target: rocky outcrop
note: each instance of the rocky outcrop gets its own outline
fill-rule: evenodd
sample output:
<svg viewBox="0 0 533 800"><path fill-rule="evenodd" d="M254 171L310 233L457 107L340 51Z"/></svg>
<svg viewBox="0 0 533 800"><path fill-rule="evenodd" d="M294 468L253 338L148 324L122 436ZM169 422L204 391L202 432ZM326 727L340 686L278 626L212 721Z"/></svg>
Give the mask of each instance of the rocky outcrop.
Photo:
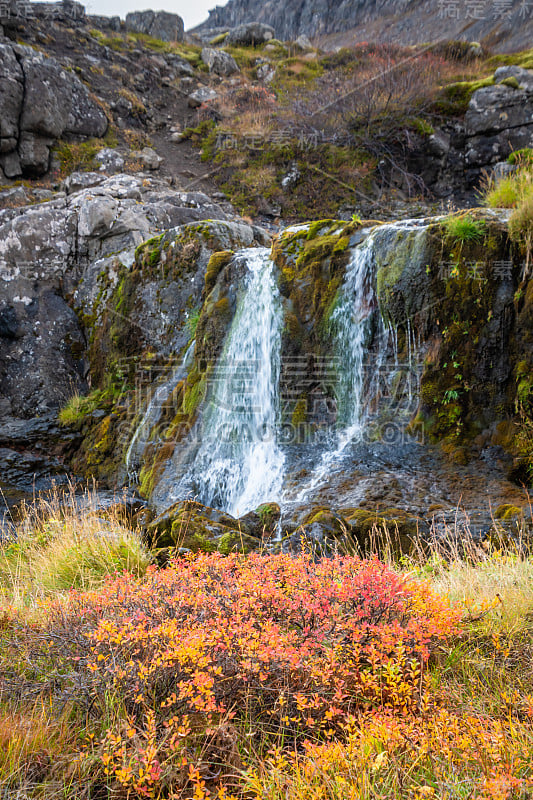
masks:
<svg viewBox="0 0 533 800"><path fill-rule="evenodd" d="M101 137L106 133L108 125L106 114L90 95L87 89L77 76L63 69L53 58L49 58L29 47L0 43L0 104L2 108L2 118L0 122L0 164L6 177L11 178L44 174L48 169L51 147L59 137Z"/></svg>
<svg viewBox="0 0 533 800"><path fill-rule="evenodd" d="M247 22L230 30L226 40L227 44L239 46L254 46L266 43L274 37L274 28L261 22Z"/></svg>
<svg viewBox="0 0 533 800"><path fill-rule="evenodd" d="M88 364L85 356L87 335L67 300L76 289L75 304L89 315L92 301L99 290L97 278L104 271L109 285L120 263L125 270L132 265L136 247L156 232L210 217L224 218L224 212L201 193L175 192L162 182L120 174L108 179L95 175L88 188L72 192L49 202L0 212L0 399L0 406L7 415L27 417L57 409L74 391L86 391ZM69 191L76 187L76 175L71 175L67 183ZM156 325L165 324L162 316Z"/></svg>
<svg viewBox="0 0 533 800"><path fill-rule="evenodd" d="M173 14L166 11L158 11L146 10L127 13L125 20L125 24L126 30L147 35L168 42L179 42L183 41L184 35L184 27L183 20L177 14Z"/></svg>
<svg viewBox="0 0 533 800"><path fill-rule="evenodd" d="M494 77L494 85L481 88L473 93L465 118L465 132L467 140L465 161L468 167L484 167L505 159L512 151L533 146L533 71L515 67L502 67L496 70Z"/></svg>
<svg viewBox="0 0 533 800"><path fill-rule="evenodd" d="M497 68L492 81L472 92L463 120L450 120L427 137L418 137L408 157L408 169L421 176L429 190L438 197L449 197L453 195L460 201L465 200L472 204L476 201L475 192L484 173L496 169L501 171L501 164L514 151L533 146L533 71L515 66ZM450 86L451 92L467 85Z"/></svg>

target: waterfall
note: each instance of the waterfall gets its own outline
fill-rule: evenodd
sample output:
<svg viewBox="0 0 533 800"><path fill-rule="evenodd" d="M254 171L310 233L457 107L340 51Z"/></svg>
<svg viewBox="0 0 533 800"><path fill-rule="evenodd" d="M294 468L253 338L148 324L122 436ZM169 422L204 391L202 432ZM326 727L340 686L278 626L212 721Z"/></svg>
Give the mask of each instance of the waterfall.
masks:
<svg viewBox="0 0 533 800"><path fill-rule="evenodd" d="M182 361L172 372L170 376L155 391L136 429L128 447L125 458L125 463L128 477L131 482L135 482L137 477L137 471L141 463L143 453L150 440L150 432L159 421L161 417L163 408L178 383L185 378L194 350L194 341L188 346Z"/></svg>
<svg viewBox="0 0 533 800"><path fill-rule="evenodd" d="M398 343L397 330L383 320L380 312L376 287L378 266L388 259L403 258L421 264L425 256L425 240L427 220L407 220L401 222L382 225L373 229L362 243L353 248L343 284L340 290L330 321L334 350L339 362L336 396L338 411L337 431L333 446L324 453L305 484L291 501L302 502L316 488L324 482L333 468L342 461L350 445L362 441L372 414L379 403L383 377L381 373L390 355L397 371L401 368L398 362ZM409 318L406 324L407 359L406 396L410 407L418 386L414 386L412 376L416 359L416 342Z"/></svg>
<svg viewBox="0 0 533 800"><path fill-rule="evenodd" d="M237 257L242 259L247 269L244 290L237 304L236 312L223 351L210 382L211 390L202 418L200 430L200 445L192 465L175 492L177 497L192 496L204 504L222 509L235 516L240 516L258 507L261 503L279 497L283 479L285 458L278 445L279 405L278 387L279 383L282 318L281 300L269 251L265 248L254 248L239 252Z"/></svg>

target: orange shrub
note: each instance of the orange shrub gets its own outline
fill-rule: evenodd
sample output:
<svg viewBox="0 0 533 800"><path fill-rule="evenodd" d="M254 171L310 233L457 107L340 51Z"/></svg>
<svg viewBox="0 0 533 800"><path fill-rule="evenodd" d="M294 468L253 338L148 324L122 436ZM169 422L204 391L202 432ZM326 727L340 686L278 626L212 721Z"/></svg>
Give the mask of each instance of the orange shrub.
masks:
<svg viewBox="0 0 533 800"><path fill-rule="evenodd" d="M265 737L271 743L289 745L310 736L328 737L341 730L347 719L369 708L388 708L399 712L416 711L421 701L423 667L433 644L456 630L458 615L424 585L407 582L378 560L364 561L350 557L313 562L309 557L236 555L225 558L215 554L176 560L165 571L151 570L143 580L124 575L113 579L99 592L71 595L67 608L50 605L49 642L64 658L80 699L85 696L91 713L107 720L102 738L93 739L84 756L87 763L100 760L106 777L132 796L158 796L158 791L183 791L192 784L199 798L242 766L239 754L243 741L258 747ZM122 711L110 719L118 703Z"/></svg>

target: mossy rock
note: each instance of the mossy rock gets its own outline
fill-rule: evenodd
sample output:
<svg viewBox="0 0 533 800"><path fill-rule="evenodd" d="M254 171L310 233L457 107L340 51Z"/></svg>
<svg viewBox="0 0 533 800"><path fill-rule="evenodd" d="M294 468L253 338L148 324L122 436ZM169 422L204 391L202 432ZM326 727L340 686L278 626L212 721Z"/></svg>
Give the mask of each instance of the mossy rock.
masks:
<svg viewBox="0 0 533 800"><path fill-rule="evenodd" d="M247 553L260 548L260 539L251 534L251 526L244 520L238 520L225 512L205 506L195 501L186 500L177 502L148 525L147 534L151 546L157 549L172 547L197 552L219 552L226 555L232 552Z"/></svg>
<svg viewBox="0 0 533 800"><path fill-rule="evenodd" d="M501 520L511 520L523 517L523 508L515 506L511 504L502 504L496 509L495 514L495 518Z"/></svg>
<svg viewBox="0 0 533 800"><path fill-rule="evenodd" d="M113 484L120 465L124 459L119 439L120 416L112 413L99 418L94 414L86 421L84 438L71 463L75 473L82 474L88 478L95 478L101 481L105 485ZM100 421L95 422L94 416Z"/></svg>
<svg viewBox="0 0 533 800"><path fill-rule="evenodd" d="M281 514L279 504L272 502L263 504L253 511L238 519L238 528L248 535L258 538L267 537L271 536L275 531L279 522Z"/></svg>
<svg viewBox="0 0 533 800"><path fill-rule="evenodd" d="M311 509L304 518L301 524L287 534L282 543L283 549L294 553L307 552L317 557L324 556L328 557L336 553L353 553L357 551L357 546L352 540L348 524L344 518L327 507L318 506Z"/></svg>
<svg viewBox="0 0 533 800"><path fill-rule="evenodd" d="M341 511L349 527L350 532L361 553L368 555L376 553L381 557L388 555L396 558L413 553L421 544L424 534L429 533L429 527L426 521L420 518L416 517L401 509L388 509L381 511L371 511L367 509L346 509Z"/></svg>

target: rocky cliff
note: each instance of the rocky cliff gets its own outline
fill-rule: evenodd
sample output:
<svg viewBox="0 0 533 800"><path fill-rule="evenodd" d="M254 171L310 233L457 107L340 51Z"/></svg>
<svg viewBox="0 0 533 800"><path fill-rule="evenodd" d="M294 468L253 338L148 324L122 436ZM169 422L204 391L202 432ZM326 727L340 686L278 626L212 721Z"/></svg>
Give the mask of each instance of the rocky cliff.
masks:
<svg viewBox="0 0 533 800"><path fill-rule="evenodd" d="M351 42L372 41L412 44L450 39L484 42L505 53L530 46L533 32L533 17L530 6L516 0L504 4L487 2L459 4L450 0L435 3L430 0L328 0L269 0L265 3L254 0L230 0L225 6L218 6L210 12L208 20L194 31L203 34L214 29L233 27L252 20L256 20L273 26L277 37L283 40L295 39L302 34L314 38L332 36L332 46Z"/></svg>

